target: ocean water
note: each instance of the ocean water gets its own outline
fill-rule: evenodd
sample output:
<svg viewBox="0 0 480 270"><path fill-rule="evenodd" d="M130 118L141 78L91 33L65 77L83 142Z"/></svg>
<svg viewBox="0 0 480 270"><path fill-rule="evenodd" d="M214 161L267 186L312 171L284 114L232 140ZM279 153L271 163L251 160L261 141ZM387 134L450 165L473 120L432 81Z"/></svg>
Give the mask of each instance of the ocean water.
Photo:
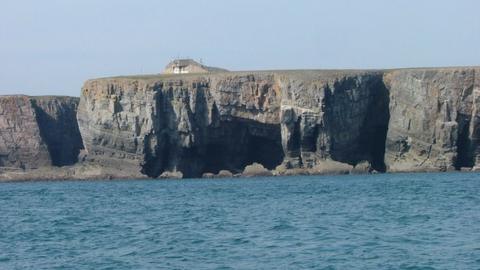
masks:
<svg viewBox="0 0 480 270"><path fill-rule="evenodd" d="M203 180L162 180L33 182L0 184L0 269L480 269L480 173L446 173L442 174L397 174L239 179Z"/></svg>

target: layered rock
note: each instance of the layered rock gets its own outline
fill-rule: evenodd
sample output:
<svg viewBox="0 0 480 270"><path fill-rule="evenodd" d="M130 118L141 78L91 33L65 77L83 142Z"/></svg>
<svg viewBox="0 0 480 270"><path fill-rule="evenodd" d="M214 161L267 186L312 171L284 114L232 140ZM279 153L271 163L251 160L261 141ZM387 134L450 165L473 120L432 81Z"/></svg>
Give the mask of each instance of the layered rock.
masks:
<svg viewBox="0 0 480 270"><path fill-rule="evenodd" d="M32 169L51 165L51 160L47 146L41 135L40 128L36 119L37 115L35 109L32 105L30 97L25 96L0 96L0 167L5 168Z"/></svg>
<svg viewBox="0 0 480 270"><path fill-rule="evenodd" d="M386 147L386 161L389 171L442 171L474 166L478 163L479 114L477 109L480 104L479 93L479 69L471 68L449 68L447 69L409 69L392 71L385 74L385 81L390 93L390 117Z"/></svg>
<svg viewBox="0 0 480 270"><path fill-rule="evenodd" d="M54 166L72 165L76 163L79 152L83 147L81 138L76 119L76 109L80 99L67 97L32 97L20 96L0 96L0 166L3 170L10 169L33 169Z"/></svg>
<svg viewBox="0 0 480 270"><path fill-rule="evenodd" d="M354 165L363 161L368 161L376 170L385 171L385 166L383 160L385 136L387 131L388 121L388 93L382 79L382 72L376 71L334 71L308 72L304 71L301 75L294 76L290 73L279 74L279 87L282 91L281 120L283 149L285 154L285 159L282 165L286 168L313 168L322 172L320 163L332 160ZM338 170L344 170L339 165Z"/></svg>
<svg viewBox="0 0 480 270"><path fill-rule="evenodd" d="M80 127L90 160L95 160L107 166L125 166L155 178L166 171L181 171L185 177L201 176L205 172L216 173L222 169L241 171L245 165L250 164L250 158L268 163L272 169L281 161L280 129L278 125L279 111L279 102L271 75L231 75L225 74L214 77L204 76L166 76L159 80L154 78L141 79L118 78L88 81L83 88L78 117Z"/></svg>
<svg viewBox="0 0 480 270"><path fill-rule="evenodd" d="M378 170L384 170L383 158L384 140L388 123L388 95L382 79L382 73L377 71L286 71L282 72L223 73L200 75L126 77L101 79L88 81L83 87L78 117L80 127L89 158L105 165L127 167L155 178L163 173L179 171L186 177L198 177L206 173L217 174L222 168L238 174L248 165L256 162L271 170L280 165L286 170L300 168L316 170L319 164L328 160L335 160L353 165L367 160Z"/></svg>
<svg viewBox="0 0 480 270"><path fill-rule="evenodd" d="M37 169L34 175L42 175L48 178L141 178L222 177L244 175L332 174L413 171L478 170L480 153L479 143L480 131L480 91L479 68L438 68L440 69L356 70L333 71L323 70L244 72L119 77L89 80L83 86L79 105L77 98L9 96L0 97L0 168ZM0 175L0 179L16 179L27 176L12 172ZM80 162L77 157L84 145ZM78 127L75 117L77 111Z"/></svg>
<svg viewBox="0 0 480 270"><path fill-rule="evenodd" d="M78 160L78 155L83 148L83 144L76 119L77 109L80 98L70 97L46 96L40 97L31 97L32 106L35 110L37 123L40 129L40 133L47 146L52 165L57 166L74 165Z"/></svg>

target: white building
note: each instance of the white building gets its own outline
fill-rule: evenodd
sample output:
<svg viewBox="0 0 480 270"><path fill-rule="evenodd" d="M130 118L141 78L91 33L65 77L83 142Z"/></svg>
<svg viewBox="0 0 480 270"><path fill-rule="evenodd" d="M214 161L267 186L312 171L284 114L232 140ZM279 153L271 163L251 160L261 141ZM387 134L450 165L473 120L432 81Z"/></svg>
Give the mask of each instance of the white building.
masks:
<svg viewBox="0 0 480 270"><path fill-rule="evenodd" d="M195 61L191 59L176 59L169 63L165 68L163 72L163 74L180 74L195 73L199 73L218 72L227 71L227 70L219 68L211 67L206 66Z"/></svg>

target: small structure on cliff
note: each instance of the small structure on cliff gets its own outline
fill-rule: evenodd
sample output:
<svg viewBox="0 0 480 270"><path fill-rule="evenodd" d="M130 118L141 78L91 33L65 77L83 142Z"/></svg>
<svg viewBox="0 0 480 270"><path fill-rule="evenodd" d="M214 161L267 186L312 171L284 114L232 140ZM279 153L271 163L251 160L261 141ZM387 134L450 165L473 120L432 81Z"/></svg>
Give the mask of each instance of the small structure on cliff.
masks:
<svg viewBox="0 0 480 270"><path fill-rule="evenodd" d="M177 74L198 73L202 73L217 72L228 71L228 70L220 68L214 67L210 67L197 62L191 59L176 59L172 61L164 68L163 74Z"/></svg>

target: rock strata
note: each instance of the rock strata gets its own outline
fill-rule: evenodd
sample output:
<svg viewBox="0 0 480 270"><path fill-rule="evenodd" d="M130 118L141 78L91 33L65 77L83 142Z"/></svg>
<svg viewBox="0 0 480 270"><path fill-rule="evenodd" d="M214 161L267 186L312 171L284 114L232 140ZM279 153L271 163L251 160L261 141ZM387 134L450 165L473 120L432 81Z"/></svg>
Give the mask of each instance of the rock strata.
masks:
<svg viewBox="0 0 480 270"><path fill-rule="evenodd" d="M118 77L89 80L83 85L78 110L76 99L48 97L36 98L22 96L0 97L0 167L26 170L51 166L64 166L68 175L86 175L84 168L96 168L96 175L101 178L100 167L109 177L156 178L226 177L264 174L275 175L363 173L414 171L478 170L480 166L479 132L480 114L480 69L475 67L380 70L318 70L209 73L203 74L161 75ZM78 127L74 117L77 111Z"/></svg>
<svg viewBox="0 0 480 270"><path fill-rule="evenodd" d="M7 172L11 175L20 175L25 171L41 169L46 175L49 167L57 166L74 165L77 161L77 157L83 146L76 119L76 113L79 99L68 97L31 97L18 95L16 96L0 96L0 178L6 178ZM50 176L55 178L57 171Z"/></svg>
<svg viewBox="0 0 480 270"><path fill-rule="evenodd" d="M36 120L40 130L40 133L47 147L53 166L59 166L72 165L77 163L80 150L83 149L83 144L76 119L77 110L79 98L67 97L41 96L43 97L31 97L31 102L36 114Z"/></svg>
<svg viewBox="0 0 480 270"><path fill-rule="evenodd" d="M47 145L41 134L40 128L37 121L37 114L30 98L26 96L2 96L0 99L0 167L15 169L35 169L41 167L50 166L52 162L49 154Z"/></svg>
<svg viewBox="0 0 480 270"><path fill-rule="evenodd" d="M384 144L388 123L388 94L381 71L285 71L281 72L234 72L203 75L197 74L174 76L153 76L108 78L87 81L83 87L78 114L79 124L86 150L91 158L107 166L121 166L156 178L165 171L181 171L184 177L199 177L206 173L217 174L221 169L229 170L234 174L241 173L248 164L258 163L271 171L281 164L287 169L310 170L322 163L332 160L352 166L359 162L367 161L379 171L386 171L383 160Z"/></svg>
<svg viewBox="0 0 480 270"><path fill-rule="evenodd" d="M480 104L479 68L450 68L448 69L410 69L393 71L385 74L385 81L390 93L389 109L390 117L386 142L386 154L385 158L389 171L444 171L469 167L473 167L478 164L479 152L478 144L480 133L479 128L480 124L478 108Z"/></svg>

